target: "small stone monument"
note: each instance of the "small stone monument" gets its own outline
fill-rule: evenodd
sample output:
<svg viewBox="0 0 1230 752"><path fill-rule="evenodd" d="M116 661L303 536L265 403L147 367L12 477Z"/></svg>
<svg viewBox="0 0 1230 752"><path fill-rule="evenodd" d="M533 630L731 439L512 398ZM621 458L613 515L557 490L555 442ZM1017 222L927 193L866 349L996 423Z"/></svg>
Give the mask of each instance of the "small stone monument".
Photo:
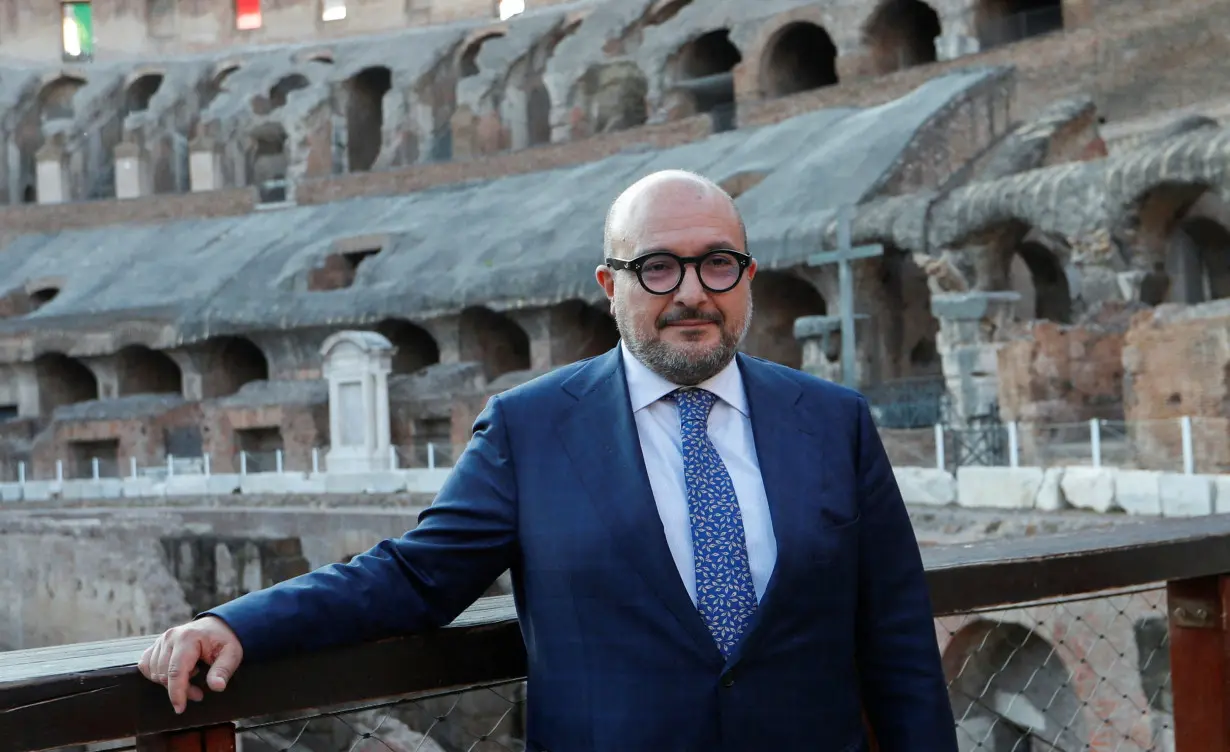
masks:
<svg viewBox="0 0 1230 752"><path fill-rule="evenodd" d="M390 470L390 422L388 388L388 378L395 349L385 336L369 331L340 331L328 337L322 345L323 373L329 385L330 447L326 459L326 470L331 473L358 473Z"/></svg>

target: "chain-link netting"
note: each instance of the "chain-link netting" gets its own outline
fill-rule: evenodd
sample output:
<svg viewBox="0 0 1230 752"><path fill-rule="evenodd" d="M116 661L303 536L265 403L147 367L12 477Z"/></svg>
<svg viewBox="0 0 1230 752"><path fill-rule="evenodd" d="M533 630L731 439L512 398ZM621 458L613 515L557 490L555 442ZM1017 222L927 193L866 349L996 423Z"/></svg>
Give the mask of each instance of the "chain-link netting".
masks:
<svg viewBox="0 0 1230 752"><path fill-rule="evenodd" d="M521 752L524 748L524 682L513 682L453 693L395 698L381 702L243 721L238 724L237 752Z"/></svg>
<svg viewBox="0 0 1230 752"><path fill-rule="evenodd" d="M1104 750L1169 752L1173 747L1169 652L1165 588L1153 587L1019 605L1006 609L979 611L936 619L961 751L1016 752Z"/></svg>

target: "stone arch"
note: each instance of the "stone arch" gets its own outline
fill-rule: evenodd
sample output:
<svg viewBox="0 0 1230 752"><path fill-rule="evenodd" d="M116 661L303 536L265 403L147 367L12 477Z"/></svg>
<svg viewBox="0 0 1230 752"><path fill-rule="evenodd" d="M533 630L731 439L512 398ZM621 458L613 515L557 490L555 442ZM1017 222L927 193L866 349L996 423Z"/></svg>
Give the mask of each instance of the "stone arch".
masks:
<svg viewBox="0 0 1230 752"><path fill-rule="evenodd" d="M578 140L594 135L619 131L644 125L649 119L648 98L648 79L636 61L626 59L591 65L569 91L569 111L577 114L567 126L567 137L571 140Z"/></svg>
<svg viewBox="0 0 1230 752"><path fill-rule="evenodd" d="M269 361L263 350L249 339L237 336L226 336L212 339L210 343L213 353L211 363L214 373L209 381L210 387L203 396L207 398L223 396L236 393L247 383L269 380Z"/></svg>
<svg viewBox="0 0 1230 752"><path fill-rule="evenodd" d="M383 100L392 87L392 71L386 66L374 66L362 69L346 81L347 99L346 117L347 121L347 148L350 173L371 170L380 155L383 142L383 127L384 123Z"/></svg>
<svg viewBox="0 0 1230 752"><path fill-rule="evenodd" d="M1066 272L1060 258L1043 244L1034 240L1023 239L1016 247L1009 265L1009 288L1022 296L1017 304L1017 318L1021 320L1044 320L1060 323L1071 323L1073 319L1073 309L1070 288Z"/></svg>
<svg viewBox="0 0 1230 752"><path fill-rule="evenodd" d="M75 111L73 101L78 91L86 85L86 80L80 77L68 75L60 75L46 82L39 91L31 106L26 109L18 123L13 139L18 151L18 192L23 203L34 203L38 198L36 155L44 143L43 123L55 120L72 119Z"/></svg>
<svg viewBox="0 0 1230 752"><path fill-rule="evenodd" d="M38 96L38 106L42 122L63 119L71 119L75 116L74 101L76 93L87 84L86 80L77 76L61 75L44 85Z"/></svg>
<svg viewBox="0 0 1230 752"><path fill-rule="evenodd" d="M372 329L385 337L396 349L391 362L392 373L397 375L410 374L428 366L439 362L440 356L438 344L429 332L407 320L390 318L377 323Z"/></svg>
<svg viewBox="0 0 1230 752"><path fill-rule="evenodd" d="M203 87L201 109L203 113L223 89L228 78L242 67L237 63L224 63L219 65L210 79Z"/></svg>
<svg viewBox="0 0 1230 752"><path fill-rule="evenodd" d="M730 39L728 28L720 28L703 34L684 45L677 54L674 63L675 91L686 96L688 103L685 112L689 114L733 110L735 103L734 68L742 62L742 54Z"/></svg>
<svg viewBox="0 0 1230 752"><path fill-rule="evenodd" d="M489 382L509 372L528 370L530 366L530 340L524 329L509 317L482 306L473 306L463 310L460 315L460 355L462 361L481 363L485 377Z"/></svg>
<svg viewBox="0 0 1230 752"><path fill-rule="evenodd" d="M1132 215L1133 228L1128 236L1134 248L1133 263L1147 272L1141 282L1140 300L1151 305L1169 302L1192 304L1230 296L1230 205L1215 191L1200 183L1163 183L1153 188L1142 197Z"/></svg>
<svg viewBox="0 0 1230 752"><path fill-rule="evenodd" d="M183 394L183 377L179 366L166 354L141 345L130 345L119 350L115 355L116 375L116 398L139 394Z"/></svg>
<svg viewBox="0 0 1230 752"><path fill-rule="evenodd" d="M549 92L544 82L539 79L529 90L526 108L527 122L528 145L533 146L551 143L551 101Z"/></svg>
<svg viewBox="0 0 1230 752"><path fill-rule="evenodd" d="M285 106L288 97L292 92L306 88L311 84L303 74L293 73L281 78L270 88L267 97L255 96L251 101L252 111L258 115L266 115Z"/></svg>
<svg viewBox="0 0 1230 752"><path fill-rule="evenodd" d="M795 21L779 28L766 46L765 59L760 68L760 90L767 97L779 97L839 83L836 67L837 49L829 33L820 25L806 21Z"/></svg>
<svg viewBox="0 0 1230 752"><path fill-rule="evenodd" d="M1032 749L1037 739L1044 748L1084 749L1089 740L1085 719L1085 704L1070 684L1071 673L1053 645L1033 631L1015 623L980 619L963 627L949 642L944 652L943 665L949 684L950 699L962 748L977 748L986 752Z"/></svg>
<svg viewBox="0 0 1230 752"><path fill-rule="evenodd" d="M129 83L125 95L125 114L144 111L148 109L150 102L159 90L164 80L163 73L149 72L140 75Z"/></svg>
<svg viewBox="0 0 1230 752"><path fill-rule="evenodd" d="M884 312L879 334L881 342L879 357L884 365L880 370L883 380L910 379L938 376L943 372L938 350L939 323L931 310L931 294L926 273L913 254L907 253L890 242L878 241L884 244L883 254L878 261L879 275Z"/></svg>
<svg viewBox="0 0 1230 752"><path fill-rule="evenodd" d="M604 300L600 305L593 305L575 298L558 304L550 310L551 324L549 331L552 339L551 366L556 366L596 356L608 351L618 343L620 335L614 319L609 312L609 304Z"/></svg>
<svg viewBox="0 0 1230 752"><path fill-rule="evenodd" d="M980 48L984 50L1020 41L1029 38L1064 30L1063 0L980 0L975 11L975 25Z"/></svg>
<svg viewBox="0 0 1230 752"><path fill-rule="evenodd" d="M872 71L879 76L902 69L937 61L936 39L943 31L938 13L928 4L920 0L882 0L862 28L863 41L870 55Z"/></svg>
<svg viewBox="0 0 1230 752"><path fill-rule="evenodd" d="M465 78L479 74L478 61L478 56L483 45L494 39L505 37L505 32L500 29L484 31L463 45L457 59L458 78Z"/></svg>
<svg viewBox="0 0 1230 752"><path fill-rule="evenodd" d="M1067 275L1067 249L1036 230L1022 219L1011 219L984 228L957 241L972 260L976 279L974 288L983 291L1015 291L1022 296L1016 307L1017 318L1023 320L1045 319L1059 323L1072 323L1075 312Z"/></svg>
<svg viewBox="0 0 1230 752"><path fill-rule="evenodd" d="M260 188L262 202L273 202L287 200L287 192L285 183L288 172L287 135L282 126L276 123L268 123L258 127L251 133L251 145L248 155L248 164L249 184Z"/></svg>
<svg viewBox="0 0 1230 752"><path fill-rule="evenodd" d="M39 393L39 415L49 415L57 408L66 405L99 399L99 389L98 380L92 370L79 360L57 352L48 352L37 357L33 362Z"/></svg>
<svg viewBox="0 0 1230 752"><path fill-rule="evenodd" d="M801 369L803 364L803 347L794 337L794 321L800 317L827 315L827 303L818 290L805 280L787 271L771 270L760 268L751 281L754 310L750 327L742 346L743 350L749 354L770 360L792 368Z"/></svg>

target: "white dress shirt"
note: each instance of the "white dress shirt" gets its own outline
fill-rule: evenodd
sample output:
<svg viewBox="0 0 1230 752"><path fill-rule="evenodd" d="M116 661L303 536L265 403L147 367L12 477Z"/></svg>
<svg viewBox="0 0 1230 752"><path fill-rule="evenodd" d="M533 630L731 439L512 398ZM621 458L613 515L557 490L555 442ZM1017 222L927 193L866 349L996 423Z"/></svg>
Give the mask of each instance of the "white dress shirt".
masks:
<svg viewBox="0 0 1230 752"><path fill-rule="evenodd" d="M661 399L679 387L651 370L633 356L621 342L620 346L632 409L649 480L671 553L688 592L695 603L696 597L692 536L683 465L680 422L676 404ZM697 386L718 396L710 415L709 435L731 478L738 500L743 523L753 583L758 600L762 598L776 561L776 543L755 447L747 402L738 365L732 360L725 369Z"/></svg>

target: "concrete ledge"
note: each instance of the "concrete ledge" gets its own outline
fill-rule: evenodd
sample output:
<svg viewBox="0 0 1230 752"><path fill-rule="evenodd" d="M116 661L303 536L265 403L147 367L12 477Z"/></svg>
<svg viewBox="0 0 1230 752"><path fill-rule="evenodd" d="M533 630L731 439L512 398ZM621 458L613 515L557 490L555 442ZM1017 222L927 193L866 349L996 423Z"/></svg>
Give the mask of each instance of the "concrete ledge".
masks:
<svg viewBox="0 0 1230 752"><path fill-rule="evenodd" d="M962 506L973 506L1008 509L1036 509L1038 495L1043 485L1044 469L1039 467L996 467L964 466L958 468L957 477L958 503ZM978 500L978 504L971 504L970 500Z"/></svg>
<svg viewBox="0 0 1230 752"><path fill-rule="evenodd" d="M1183 517L1230 512L1230 475L1198 475L1106 467L1075 466L1040 468L1036 467L971 467L958 468L956 504L968 508L1029 509L1055 511L1069 508L1102 513L1126 513L1132 515ZM906 498L907 503L927 503L923 500ZM899 476L909 476L907 469L898 468Z"/></svg>
<svg viewBox="0 0 1230 752"><path fill-rule="evenodd" d="M418 468L371 473L273 473L229 474L182 474L164 478L138 477L51 481L29 481L25 483L0 483L0 503L19 503L23 501L73 500L207 496L225 495L318 494L383 494L407 492L431 495L439 491L452 468L422 469Z"/></svg>
<svg viewBox="0 0 1230 752"><path fill-rule="evenodd" d="M1148 516L1185 517L1230 512L1230 475L1197 475L1105 467L1076 466L1058 467L960 467L955 475L935 467L901 466L892 469L905 503L922 506L956 506L966 508L1058 511L1066 509ZM283 494L298 496L376 496L437 493L448 478L452 468L419 468L365 473L328 473L178 474L165 478L143 477L29 481L25 483L0 483L0 504L19 505L23 502L151 499L171 497L272 496Z"/></svg>
<svg viewBox="0 0 1230 752"><path fill-rule="evenodd" d="M957 502L957 481L951 473L937 468L914 467L906 466L894 468L894 474L904 500L909 504L934 505L947 505Z"/></svg>

